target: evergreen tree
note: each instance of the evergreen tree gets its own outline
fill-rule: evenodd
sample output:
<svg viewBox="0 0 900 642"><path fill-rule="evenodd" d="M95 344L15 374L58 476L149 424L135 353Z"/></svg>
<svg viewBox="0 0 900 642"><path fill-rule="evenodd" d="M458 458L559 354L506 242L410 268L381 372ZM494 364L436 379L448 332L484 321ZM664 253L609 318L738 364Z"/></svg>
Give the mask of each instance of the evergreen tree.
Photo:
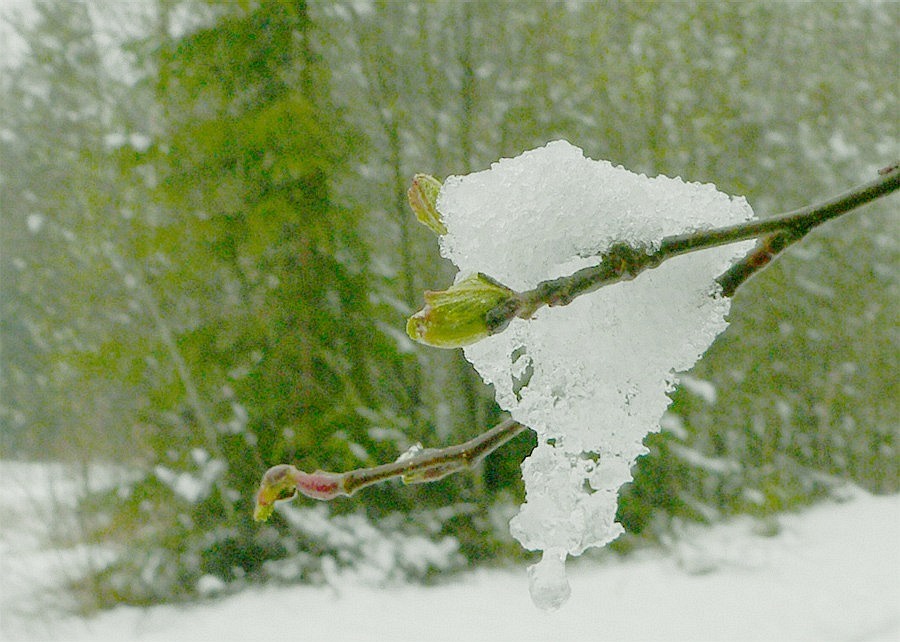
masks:
<svg viewBox="0 0 900 642"><path fill-rule="evenodd" d="M152 454L152 464L128 486L127 501L114 501L108 535L124 538L127 553L106 570L101 601L158 599L190 594L204 575L226 580L262 575L266 560L285 557L304 536L282 521L274 532L251 524L252 503L260 471L285 457L311 468L345 468L394 458L405 440L390 410L397 392L391 372L400 364L395 350L372 325L366 265L368 253L352 212L338 206L331 197L331 177L349 152L359 153L358 141L328 102L328 75L311 47L311 24L304 2L232 5L209 26L167 40L159 50L155 87L163 128L148 150L123 159L123 170L154 174L153 208L145 208L129 262L141 268L142 305L155 326L158 340L145 358L149 401L140 414L140 436ZM396 508L388 490L385 502L374 502L369 512L377 515ZM313 570L322 560L310 557Z"/></svg>

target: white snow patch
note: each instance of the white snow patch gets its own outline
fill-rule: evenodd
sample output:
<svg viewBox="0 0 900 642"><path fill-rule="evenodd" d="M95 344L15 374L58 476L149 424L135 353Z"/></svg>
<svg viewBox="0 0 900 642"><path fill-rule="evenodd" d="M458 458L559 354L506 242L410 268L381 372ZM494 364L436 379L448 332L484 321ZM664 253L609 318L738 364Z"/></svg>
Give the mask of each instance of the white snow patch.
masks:
<svg viewBox="0 0 900 642"><path fill-rule="evenodd" d="M758 523L744 517L710 528L686 526L666 551L650 550L624 558L582 559L570 572L573 596L563 610L550 614L536 610L520 589L525 576L522 570L479 570L450 583L431 587L400 585L374 587L350 583L329 587L258 587L227 598L188 605L141 608L123 606L87 619L60 616L47 601L49 587L58 586L62 568L74 561L67 550L34 548L32 527L52 526L52 520L22 521L24 515L46 516L39 468L0 462L0 639L7 641L178 642L270 640L291 636L306 640L417 642L568 640L665 641L701 640L756 641L764 640L893 642L900 639L900 495L875 497L858 490L848 494L845 503L826 503L797 514L780 515L766 537L759 534ZM64 482L72 476L56 477L57 467L43 478ZM219 587L211 578L203 584L212 593Z"/></svg>
<svg viewBox="0 0 900 642"><path fill-rule="evenodd" d="M37 213L30 213L26 218L26 224L28 229L30 233L35 234L40 231L44 224L45 220L44 215Z"/></svg>
<svg viewBox="0 0 900 642"><path fill-rule="evenodd" d="M226 464L220 460L206 460L196 462L199 470L196 474L183 471L174 471L161 465L155 467L154 472L161 482L169 486L174 493L189 503L194 504L208 497L216 481L226 469ZM197 453L205 451L194 450L195 458Z"/></svg>
<svg viewBox="0 0 900 642"><path fill-rule="evenodd" d="M716 403L717 393L715 386L711 382L688 375L681 375L679 378L679 384L689 391L704 400L707 404L712 405Z"/></svg>
<svg viewBox="0 0 900 642"><path fill-rule="evenodd" d="M646 450L642 442L647 433L657 430L678 372L689 369L726 325L729 301L719 296L714 279L753 245L748 242L685 255L643 273L634 281L607 286L564 307L543 308L530 320L515 319L506 331L466 348L465 353L486 382L493 384L498 403L518 421L538 432L538 446L522 466L528 499L511 523L511 533L528 549L545 551L543 571L532 571L532 592L536 603L556 606L566 590L564 573L558 573L558 559L607 544L623 531L615 521L618 488L631 479L631 465ZM486 171L447 179L436 203L449 232L441 239L442 251L464 274L480 271L517 290L531 289L541 282L599 262L598 256L617 241L654 248L667 236L749 220L754 214L744 199L729 197L708 184L686 183L679 178L647 178L608 163L585 158L581 149L558 140L513 159L502 159ZM524 386L520 377L527 368L533 372Z"/></svg>

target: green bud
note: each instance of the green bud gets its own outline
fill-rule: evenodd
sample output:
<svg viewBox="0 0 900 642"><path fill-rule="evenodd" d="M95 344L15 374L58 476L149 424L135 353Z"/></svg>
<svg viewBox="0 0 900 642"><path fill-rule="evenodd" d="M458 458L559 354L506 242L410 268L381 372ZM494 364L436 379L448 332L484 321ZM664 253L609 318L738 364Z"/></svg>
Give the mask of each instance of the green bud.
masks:
<svg viewBox="0 0 900 642"><path fill-rule="evenodd" d="M416 174L413 179L412 184L407 193L410 205L418 220L439 235L447 234L447 230L436 207L437 198L441 188L441 182L430 175L422 174Z"/></svg>
<svg viewBox="0 0 900 642"><path fill-rule="evenodd" d="M465 278L444 291L426 291L424 295L426 306L410 318L407 324L407 333L413 339L421 343L441 348L456 348L474 343L488 336L497 330L498 322L491 319L492 313L500 309L504 311L504 317L499 320L505 322L515 313L518 294L483 274L478 273Z"/></svg>
<svg viewBox="0 0 900 642"><path fill-rule="evenodd" d="M254 521L261 522L266 522L271 516L274 510L274 503L264 504L257 502L253 515Z"/></svg>
<svg viewBox="0 0 900 642"><path fill-rule="evenodd" d="M256 504L253 517L255 521L267 521L273 512L276 501L294 497L297 493L296 469L291 465L281 464L271 468L265 473L256 496Z"/></svg>

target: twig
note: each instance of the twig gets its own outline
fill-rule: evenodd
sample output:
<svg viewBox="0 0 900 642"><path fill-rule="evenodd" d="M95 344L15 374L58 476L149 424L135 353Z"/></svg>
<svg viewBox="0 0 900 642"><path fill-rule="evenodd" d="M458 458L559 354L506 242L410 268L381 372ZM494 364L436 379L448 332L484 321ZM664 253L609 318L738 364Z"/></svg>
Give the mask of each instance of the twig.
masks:
<svg viewBox="0 0 900 642"><path fill-rule="evenodd" d="M783 249L802 238L811 230L825 222L897 190L900 185L900 166L894 165L879 172L878 178L821 203L757 221L751 221L717 229L693 232L664 238L657 249L652 251L625 244L615 244L602 255L600 264L582 269L570 275L539 283L534 289L519 293L487 313L488 334L495 334L504 330L514 317L529 318L541 307L567 305L577 297L611 284L632 279L645 270L657 267L665 261L676 256L763 236L757 247L718 278L725 296L731 296L740 284L767 265Z"/></svg>
<svg viewBox="0 0 900 642"><path fill-rule="evenodd" d="M756 247L743 258L716 279L721 286L723 296L732 296L739 286L765 267L782 251L805 236L815 226L807 227L802 224L803 219L817 212L821 218L821 223L841 215L889 193L897 189L900 184L900 163L879 170L879 178L817 205L809 206L765 221L781 218L787 221L788 228L783 231L774 232L761 237Z"/></svg>
<svg viewBox="0 0 900 642"><path fill-rule="evenodd" d="M900 188L900 164L880 170L878 178L826 201L777 216L718 229L665 237L657 250L651 252L624 244L615 244L603 256L599 265L580 270L569 276L540 283L535 289L522 293L491 310L487 317L491 334L502 331L514 316L529 317L541 306L567 305L578 296L612 283L632 279L643 270L655 267L671 257L761 236L758 246L716 279L722 287L722 296L731 297L740 285L771 262L780 252L819 225ZM507 419L488 431L462 444L422 451L410 457L403 457L392 463L340 473L317 471L309 475L288 464L274 466L266 472L257 495L255 518L263 521L271 515L275 501L294 497L298 492L312 498L324 500L351 495L361 488L397 477L408 483L430 482L475 465L485 457L524 430L525 426L511 419Z"/></svg>
<svg viewBox="0 0 900 642"><path fill-rule="evenodd" d="M288 464L277 465L269 469L264 476L256 500L255 520L264 521L271 514L275 501L291 498L298 493L315 499L328 500L343 496L350 496L360 489L398 476L407 484L431 482L476 465L485 457L524 430L525 426L511 419L507 419L491 429L464 443L443 448L422 450L407 457L402 456L394 462L369 468L363 468L341 473L317 471L309 475Z"/></svg>

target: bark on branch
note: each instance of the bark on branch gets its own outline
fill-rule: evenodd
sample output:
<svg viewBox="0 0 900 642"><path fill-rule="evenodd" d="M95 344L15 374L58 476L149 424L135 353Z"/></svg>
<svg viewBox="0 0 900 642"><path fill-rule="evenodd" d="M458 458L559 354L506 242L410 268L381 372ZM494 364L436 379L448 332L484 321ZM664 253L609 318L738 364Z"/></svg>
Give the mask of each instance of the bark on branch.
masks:
<svg viewBox="0 0 900 642"><path fill-rule="evenodd" d="M514 317L529 318L539 307L570 304L577 297L611 284L632 279L647 269L651 269L676 256L759 237L760 241L755 249L716 279L722 286L724 296L732 296L740 285L771 262L776 255L821 224L897 190L900 185L900 164L880 170L877 178L823 202L779 215L716 229L693 232L664 238L658 249L650 251L625 244L616 244L603 254L600 265L584 268L570 275L540 283L534 289L518 294L516 304L505 304L490 312L487 319L491 335L502 331Z"/></svg>

